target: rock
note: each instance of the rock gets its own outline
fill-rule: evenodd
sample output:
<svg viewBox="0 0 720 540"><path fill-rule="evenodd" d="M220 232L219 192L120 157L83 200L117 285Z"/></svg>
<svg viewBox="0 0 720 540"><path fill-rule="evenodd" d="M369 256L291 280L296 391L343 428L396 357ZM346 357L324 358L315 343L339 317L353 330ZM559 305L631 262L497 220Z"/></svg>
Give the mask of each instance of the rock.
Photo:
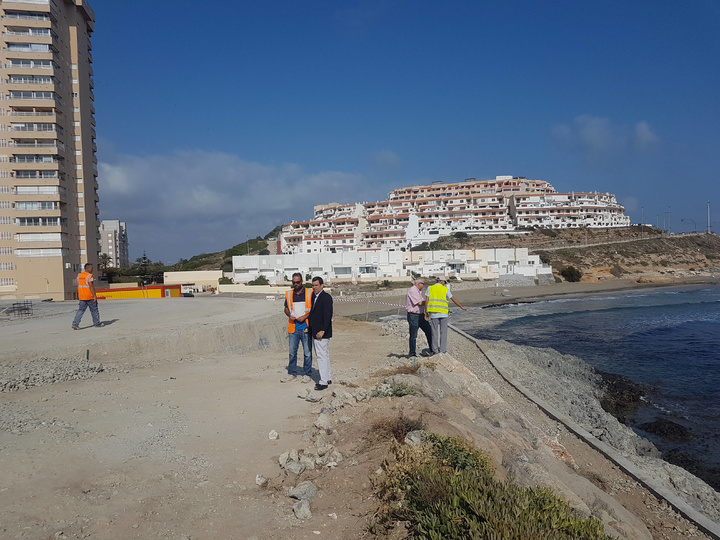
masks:
<svg viewBox="0 0 720 540"><path fill-rule="evenodd" d="M324 397L321 393L313 391L309 391L304 399L309 402L320 402L322 401Z"/></svg>
<svg viewBox="0 0 720 540"><path fill-rule="evenodd" d="M267 485L268 481L262 474L257 474L256 477L255 482L257 486L263 487Z"/></svg>
<svg viewBox="0 0 720 540"><path fill-rule="evenodd" d="M343 407L344 406L344 402L342 399L336 398L331 401L330 405L335 411Z"/></svg>
<svg viewBox="0 0 720 540"><path fill-rule="evenodd" d="M285 465L285 470L293 473L299 476L306 468L306 466L298 461L290 461Z"/></svg>
<svg viewBox="0 0 720 540"><path fill-rule="evenodd" d="M296 499L303 500L309 500L313 498L317 495L317 488L312 482L308 481L303 481L295 487L289 489L287 494L291 497Z"/></svg>
<svg viewBox="0 0 720 540"><path fill-rule="evenodd" d="M339 418L339 422L343 423L347 423L352 421L352 418L348 416L343 416Z"/></svg>
<svg viewBox="0 0 720 540"><path fill-rule="evenodd" d="M406 436L404 440L405 444L412 446L418 446L423 444L425 440L424 430L415 430L410 432Z"/></svg>
<svg viewBox="0 0 720 540"><path fill-rule="evenodd" d="M333 396L340 400L345 404L350 405L356 403L356 397L351 394L351 393L344 389L342 389L333 391Z"/></svg>
<svg viewBox="0 0 720 540"><path fill-rule="evenodd" d="M288 460L291 461L298 461L299 457L299 455L298 450L293 448L294 449L289 450L288 455Z"/></svg>
<svg viewBox="0 0 720 540"><path fill-rule="evenodd" d="M306 469L314 470L316 463L316 456L312 454L304 453L299 457L299 462L304 465L305 465Z"/></svg>
<svg viewBox="0 0 720 540"><path fill-rule="evenodd" d="M285 467L285 466L289 459L289 451L286 451L281 454L278 459L279 463L281 467Z"/></svg>
<svg viewBox="0 0 720 540"><path fill-rule="evenodd" d="M273 430L271 430L268 435L268 438L271 440L277 440L279 439L279 435L277 431Z"/></svg>
<svg viewBox="0 0 720 540"><path fill-rule="evenodd" d="M308 500L301 500L293 505L293 511L297 519L304 520L308 520L312 518L310 507Z"/></svg>
<svg viewBox="0 0 720 540"><path fill-rule="evenodd" d="M314 423L314 426L320 429L332 429L332 423L329 415L325 413L321 413L318 417Z"/></svg>
<svg viewBox="0 0 720 540"><path fill-rule="evenodd" d="M364 401L368 399L369 397L368 391L362 388L359 388L355 391L354 396L355 400L358 402Z"/></svg>

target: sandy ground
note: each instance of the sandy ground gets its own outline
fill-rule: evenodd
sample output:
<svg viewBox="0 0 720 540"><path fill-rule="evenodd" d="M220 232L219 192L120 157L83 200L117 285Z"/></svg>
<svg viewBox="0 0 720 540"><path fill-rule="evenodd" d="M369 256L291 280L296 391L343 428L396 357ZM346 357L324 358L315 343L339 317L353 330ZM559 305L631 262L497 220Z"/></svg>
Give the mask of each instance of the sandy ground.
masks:
<svg viewBox="0 0 720 540"><path fill-rule="evenodd" d="M346 458L333 469L306 471L298 478L281 470L277 457L287 450L307 447L318 430L312 425L323 405L298 398L298 392L309 385L279 382L287 359L281 302L219 298L192 299L102 302L101 317L111 323L103 329L88 328L74 333L69 327L75 305L63 303L37 309L41 316L26 321L11 320L0 324L0 364L9 365L27 358L85 355L103 364L106 370L89 380L62 382L21 391L0 393L0 524L0 538L160 538L183 539L218 538L358 538L366 536L365 525L375 509L371 485L387 449L387 441L372 442L372 421L401 412L424 415L431 428L442 433L459 434L450 406L417 397L375 399L343 408L343 418L326 437ZM566 431L561 433L561 441L579 467L578 473L608 493L642 521L655 538L706 538L608 461ZM406 362L403 338L382 335L381 326L338 317L331 349L334 389L366 388L384 378L378 371ZM282 494L282 486L294 486L299 480L312 480L321 491L311 504L313 519L298 521L291 508L295 501ZM494 389L540 429L557 431L558 426L508 385L494 378ZM337 303L337 315L364 313L367 306ZM478 304L489 291L462 291L463 302ZM258 473L269 479L267 488L255 485ZM267 438L271 429L279 433L278 441Z"/></svg>

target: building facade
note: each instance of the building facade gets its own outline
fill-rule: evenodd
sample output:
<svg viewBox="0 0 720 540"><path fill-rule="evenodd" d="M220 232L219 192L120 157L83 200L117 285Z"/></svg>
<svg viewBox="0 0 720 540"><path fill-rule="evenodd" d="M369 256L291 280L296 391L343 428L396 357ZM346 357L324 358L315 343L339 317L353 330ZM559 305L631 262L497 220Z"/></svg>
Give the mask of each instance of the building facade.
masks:
<svg viewBox="0 0 720 540"><path fill-rule="evenodd" d="M329 253L325 252L270 255L246 255L233 257L233 283L247 283L263 275L272 285L288 282L293 273L299 272L304 276L320 276L331 283L340 281L357 282L390 278L406 278L412 275L454 276L461 279L492 280L512 275L538 279L544 276L552 279L552 267L542 264L538 255L531 255L527 248L493 248L483 249L427 251L365 250Z"/></svg>
<svg viewBox="0 0 720 540"><path fill-rule="evenodd" d="M91 38L95 15L86 0L1 0L0 101L0 298L52 298L60 301L77 298L76 278L84 263L89 262L98 267L99 243L98 194Z"/></svg>
<svg viewBox="0 0 720 540"><path fill-rule="evenodd" d="M436 183L397 189L389 193L387 200L370 203L342 205L335 203L315 206L313 220L287 223L283 226L280 240L282 253L334 253L361 250L408 250L423 243L459 232L471 235L520 232L534 227L553 228L590 227L626 227L631 223L612 193L558 193L548 182L510 176L498 176L492 180L479 181L471 179L456 183Z"/></svg>
<svg viewBox="0 0 720 540"><path fill-rule="evenodd" d="M100 223L100 243L101 255L105 254L109 257L108 266L122 269L129 268L130 264L129 259L129 247L126 226L125 222L117 220L102 220Z"/></svg>

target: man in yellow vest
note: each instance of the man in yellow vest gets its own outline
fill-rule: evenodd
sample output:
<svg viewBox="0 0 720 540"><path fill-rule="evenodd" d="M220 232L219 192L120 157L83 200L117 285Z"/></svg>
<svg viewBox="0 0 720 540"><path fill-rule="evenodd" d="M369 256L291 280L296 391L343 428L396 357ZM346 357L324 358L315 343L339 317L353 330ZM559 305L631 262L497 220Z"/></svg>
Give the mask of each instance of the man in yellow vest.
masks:
<svg viewBox="0 0 720 540"><path fill-rule="evenodd" d="M467 310L468 308L463 307L451 293L446 284L446 279L440 276L437 283L429 287L426 291L427 302L426 313L426 319L429 318L432 330L432 354L447 353L447 334L449 311L448 306L450 300L463 310Z"/></svg>
<svg viewBox="0 0 720 540"><path fill-rule="evenodd" d="M84 265L84 272L80 273L77 278L78 286L78 292L79 306L72 324L72 329L78 330L80 322L87 308L89 308L92 316L93 323L95 327L101 327L104 325L100 321L97 299L92 272L93 272L93 265L89 263Z"/></svg>
<svg viewBox="0 0 720 540"><path fill-rule="evenodd" d="M281 382L290 382L296 380L297 355L299 344L302 343L304 356L303 371L301 382L306 383L311 382L312 366L311 340L309 333L307 319L312 306L311 300L312 296L312 291L304 286L302 274L297 272L292 275L292 289L286 292L284 311L288 317L289 357L289 363L287 369L287 375L281 379Z"/></svg>

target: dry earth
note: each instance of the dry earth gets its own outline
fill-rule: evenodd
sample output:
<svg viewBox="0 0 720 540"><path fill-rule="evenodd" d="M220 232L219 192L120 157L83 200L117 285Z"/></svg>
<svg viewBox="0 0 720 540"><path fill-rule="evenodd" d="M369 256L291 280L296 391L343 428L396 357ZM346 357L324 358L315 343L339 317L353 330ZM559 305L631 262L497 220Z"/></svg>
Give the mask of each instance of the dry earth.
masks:
<svg viewBox="0 0 720 540"><path fill-rule="evenodd" d="M0 466L4 472L0 485L0 538L101 538L238 539L367 538L366 525L376 508L372 487L390 443L372 432L374 421L403 414L412 418L422 418L433 432L465 436L485 444L498 463L499 475L508 474L499 462L512 448L500 432L470 410L466 396L450 396L442 399L411 396L346 403L331 416L332 428L323 431L312 425L333 397L325 390L325 403L300 399L307 385L279 382L287 353L273 336L282 335L283 316L259 320L271 337L265 341L256 339L257 326L235 325L235 337L214 325L181 327L179 311L169 331L174 340L164 341L161 322L153 326L149 342L160 342L166 349L143 355L142 338L119 314L108 328L71 333L71 339L82 341L83 332L107 332L105 344L97 343L105 370L90 379L63 382L0 394ZM471 366L474 373L489 383L528 432L544 434L558 442L558 465L571 477L585 478L621 504L658 539L707 538L616 467L549 418L506 383L477 355ZM381 325L336 317L336 330L331 345L334 390L352 392L378 384L396 367L406 365L404 337L383 334ZM320 435L343 456L336 466L307 470L298 476L281 469L277 458L287 450L315 448ZM284 495L283 488L310 479L320 491L310 502L311 520L298 520L292 511L295 500ZM50 317L38 323L62 336L67 320ZM21 341L25 323L14 323L7 332ZM50 342L32 347L35 356L54 347ZM264 488L255 484L258 473L270 480ZM132 356L117 350L124 344L131 344ZM197 354L195 343L216 352ZM180 312L193 304L174 303ZM276 441L267 437L273 429L280 434ZM81 344L63 343L63 352ZM3 354L2 363L12 363L12 355ZM235 301L238 309L249 308L243 301ZM226 346L235 338L237 347ZM172 341L183 347L170 347Z"/></svg>

